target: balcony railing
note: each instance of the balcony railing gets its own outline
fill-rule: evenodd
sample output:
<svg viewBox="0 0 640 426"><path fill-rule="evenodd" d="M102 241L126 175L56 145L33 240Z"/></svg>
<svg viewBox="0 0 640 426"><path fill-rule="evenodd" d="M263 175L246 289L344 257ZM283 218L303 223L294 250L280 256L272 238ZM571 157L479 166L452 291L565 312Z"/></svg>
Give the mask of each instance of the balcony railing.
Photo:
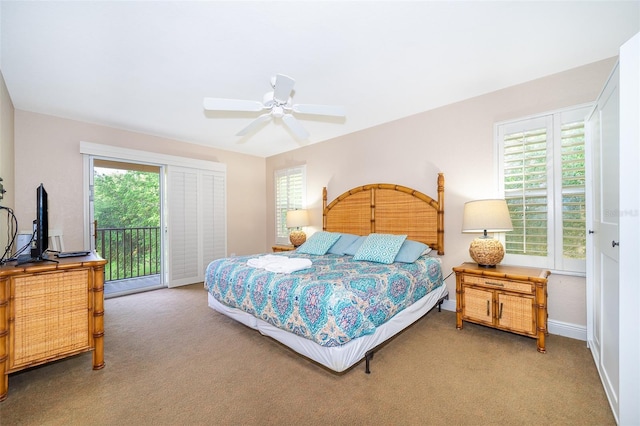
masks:
<svg viewBox="0 0 640 426"><path fill-rule="evenodd" d="M134 228L96 228L96 249L99 255L108 261L105 267L105 280L109 281L127 279L159 274L161 262L160 243L160 227L136 227Z"/></svg>

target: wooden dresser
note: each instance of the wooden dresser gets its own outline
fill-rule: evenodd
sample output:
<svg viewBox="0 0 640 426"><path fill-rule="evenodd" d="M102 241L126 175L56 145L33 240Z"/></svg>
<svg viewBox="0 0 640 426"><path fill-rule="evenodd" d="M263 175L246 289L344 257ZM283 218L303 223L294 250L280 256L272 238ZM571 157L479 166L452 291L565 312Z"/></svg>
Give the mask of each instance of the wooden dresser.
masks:
<svg viewBox="0 0 640 426"><path fill-rule="evenodd" d="M547 333L547 278L550 274L549 270L512 266L498 265L494 268L483 268L474 263L465 263L452 269L456 274L456 312L457 328L462 329L464 320L531 337L537 339L537 350L542 353L546 353L545 340Z"/></svg>
<svg viewBox="0 0 640 426"><path fill-rule="evenodd" d="M104 266L107 261L94 254L86 256L62 259L52 258L60 262L44 262L23 264L18 266L10 264L0 267L0 402L7 397L9 374L27 368L87 351L93 350L93 370L104 368Z"/></svg>

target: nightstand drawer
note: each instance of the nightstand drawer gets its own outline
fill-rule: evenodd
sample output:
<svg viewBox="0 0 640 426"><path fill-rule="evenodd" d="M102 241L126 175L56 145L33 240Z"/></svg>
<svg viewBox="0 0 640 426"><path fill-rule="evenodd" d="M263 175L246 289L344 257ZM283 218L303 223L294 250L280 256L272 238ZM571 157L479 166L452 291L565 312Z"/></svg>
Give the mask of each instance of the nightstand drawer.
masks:
<svg viewBox="0 0 640 426"><path fill-rule="evenodd" d="M496 278L478 276L468 275L464 275L463 280L465 284L474 285L479 285L493 288L530 294L534 291L533 283L527 282L522 282Z"/></svg>

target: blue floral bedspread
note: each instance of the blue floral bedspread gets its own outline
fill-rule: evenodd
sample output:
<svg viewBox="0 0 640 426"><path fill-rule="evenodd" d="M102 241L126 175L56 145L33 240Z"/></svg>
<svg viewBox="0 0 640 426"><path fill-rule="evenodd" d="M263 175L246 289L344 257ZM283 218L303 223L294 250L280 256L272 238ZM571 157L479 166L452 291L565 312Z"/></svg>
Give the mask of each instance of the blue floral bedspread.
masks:
<svg viewBox="0 0 640 426"><path fill-rule="evenodd" d="M313 267L289 274L279 274L247 266L247 260L258 256L244 256L218 259L209 264L206 271L205 286L213 297L225 305L242 310L277 327L312 340L321 345L329 347L342 345L360 336L373 333L377 327L443 283L440 259L423 256L413 263L394 263L389 265L363 261L354 261L352 256L329 255L319 256L290 252L279 254L285 256L311 259Z"/></svg>

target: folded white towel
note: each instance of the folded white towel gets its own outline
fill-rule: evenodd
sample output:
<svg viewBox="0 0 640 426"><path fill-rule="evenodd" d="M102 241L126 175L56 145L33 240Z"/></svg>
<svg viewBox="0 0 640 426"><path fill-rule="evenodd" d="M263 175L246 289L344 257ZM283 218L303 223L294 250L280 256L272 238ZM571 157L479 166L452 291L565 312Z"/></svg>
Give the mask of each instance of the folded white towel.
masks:
<svg viewBox="0 0 640 426"><path fill-rule="evenodd" d="M291 273L297 271L306 269L312 266L311 260L303 258L284 258L286 261L271 262L265 265L264 269L271 272L282 273Z"/></svg>
<svg viewBox="0 0 640 426"><path fill-rule="evenodd" d="M264 268L265 265L271 262L275 262L278 261L283 258L283 256L273 255L267 254L269 255L264 255L257 258L252 258L247 261L247 265L256 268Z"/></svg>
<svg viewBox="0 0 640 426"><path fill-rule="evenodd" d="M264 255L257 258L252 258L247 261L247 265L251 267L264 269L271 272L282 273L289 273L308 268L312 266L311 260L303 258L291 258L286 256L276 255Z"/></svg>

